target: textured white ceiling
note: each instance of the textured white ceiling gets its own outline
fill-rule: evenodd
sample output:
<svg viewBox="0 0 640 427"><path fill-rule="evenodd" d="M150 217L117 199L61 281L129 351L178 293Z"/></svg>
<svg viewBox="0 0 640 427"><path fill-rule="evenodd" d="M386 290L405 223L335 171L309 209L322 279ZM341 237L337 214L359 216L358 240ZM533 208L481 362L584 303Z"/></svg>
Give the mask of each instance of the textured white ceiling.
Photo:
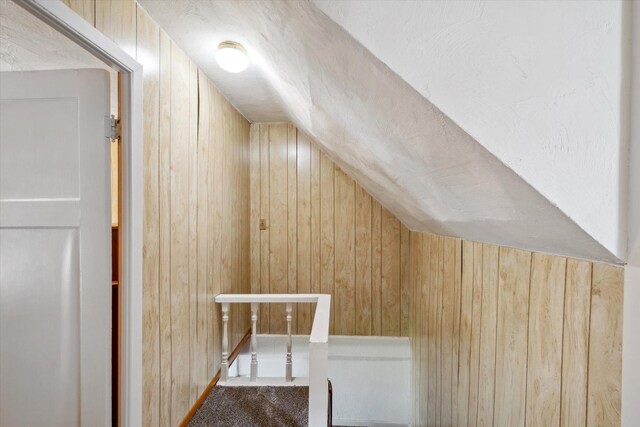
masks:
<svg viewBox="0 0 640 427"><path fill-rule="evenodd" d="M141 4L212 79L237 108L248 118L255 121L291 121L311 136L353 177L412 229L421 230L510 246L609 261L618 261L618 252L607 249L461 128L417 90L311 3L305 2L184 1L176 2L141 0ZM213 58L217 43L226 39L241 41L250 53L252 64L246 73L228 75L218 68ZM497 114L489 118L498 121L506 119ZM387 35L402 29L385 28ZM407 43L396 46L401 52ZM464 71L451 68L450 74ZM368 6L376 9L375 1Z"/></svg>
<svg viewBox="0 0 640 427"><path fill-rule="evenodd" d="M625 71L623 14L629 14L628 5L619 0L579 2L563 1L387 1L336 1L312 0L319 8L351 34L365 47L491 152L562 210L578 224L614 253L623 253L626 245L624 224L625 198L624 176L626 155L623 75Z"/></svg>

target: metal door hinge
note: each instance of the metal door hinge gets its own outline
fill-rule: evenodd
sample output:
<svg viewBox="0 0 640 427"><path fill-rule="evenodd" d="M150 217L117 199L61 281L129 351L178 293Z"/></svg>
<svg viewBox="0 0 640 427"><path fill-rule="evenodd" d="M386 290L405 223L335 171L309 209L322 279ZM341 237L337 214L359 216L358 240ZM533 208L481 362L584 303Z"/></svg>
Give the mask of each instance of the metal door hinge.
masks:
<svg viewBox="0 0 640 427"><path fill-rule="evenodd" d="M105 137L112 141L119 140L121 136L121 122L113 115L109 116L105 116Z"/></svg>

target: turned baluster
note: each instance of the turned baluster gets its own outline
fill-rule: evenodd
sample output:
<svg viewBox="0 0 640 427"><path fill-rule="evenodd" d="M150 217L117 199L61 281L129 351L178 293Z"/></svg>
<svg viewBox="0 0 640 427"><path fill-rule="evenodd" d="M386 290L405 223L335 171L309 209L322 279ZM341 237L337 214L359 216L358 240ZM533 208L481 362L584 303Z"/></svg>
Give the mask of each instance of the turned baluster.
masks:
<svg viewBox="0 0 640 427"><path fill-rule="evenodd" d="M227 381L228 379L229 365L228 361L229 353L228 351L229 347L228 328L229 310L229 303L223 303L222 306L223 335L222 340L222 351L221 374L221 381Z"/></svg>
<svg viewBox="0 0 640 427"><path fill-rule="evenodd" d="M286 307L287 333L287 345L286 368L286 381L291 383L292 379L292 318L292 304L288 303Z"/></svg>
<svg viewBox="0 0 640 427"><path fill-rule="evenodd" d="M251 303L251 320L252 324L251 329L251 335L250 348L251 354L250 377L250 382L257 382L257 370L258 366L257 359L257 327L258 309L259 303Z"/></svg>

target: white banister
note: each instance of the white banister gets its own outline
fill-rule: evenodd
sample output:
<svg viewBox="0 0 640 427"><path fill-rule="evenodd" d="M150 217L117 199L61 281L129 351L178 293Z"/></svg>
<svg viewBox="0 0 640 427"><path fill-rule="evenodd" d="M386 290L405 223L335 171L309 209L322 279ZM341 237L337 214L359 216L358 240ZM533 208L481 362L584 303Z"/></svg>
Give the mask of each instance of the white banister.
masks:
<svg viewBox="0 0 640 427"><path fill-rule="evenodd" d="M251 306L251 349L250 347L251 355L250 378L251 383L257 381L257 327L258 309L259 303L252 303Z"/></svg>
<svg viewBox="0 0 640 427"><path fill-rule="evenodd" d="M292 382L292 339L291 335L292 331L292 304L288 303L286 306L287 333L287 343L286 366L285 370L286 372L285 376L287 382Z"/></svg>
<svg viewBox="0 0 640 427"><path fill-rule="evenodd" d="M316 309L314 315L309 343L309 410L308 427L326 427L328 420L328 345L331 296L323 294L222 294L215 297L214 302L222 304L223 332L223 340L221 374L222 383L228 381L228 321L229 305L233 303L246 303L251 304L251 326L252 330L251 345L251 367L250 382L257 381L257 350L256 331L258 307L260 303L286 303L287 336L286 375L286 382L292 382L292 312L294 303L316 303Z"/></svg>
<svg viewBox="0 0 640 427"><path fill-rule="evenodd" d="M318 298L316 306L310 339L309 360L309 427L322 427L327 426L328 417L328 342L331 296L322 294Z"/></svg>
<svg viewBox="0 0 640 427"><path fill-rule="evenodd" d="M214 299L216 303L224 304L225 303L317 303L320 296L329 296L331 295L319 294L219 294Z"/></svg>
<svg viewBox="0 0 640 427"><path fill-rule="evenodd" d="M228 377L229 363L228 364L229 350L228 324L229 314L229 303L223 303L222 306L223 333L222 344L222 352L221 373L221 377L222 381L227 381Z"/></svg>

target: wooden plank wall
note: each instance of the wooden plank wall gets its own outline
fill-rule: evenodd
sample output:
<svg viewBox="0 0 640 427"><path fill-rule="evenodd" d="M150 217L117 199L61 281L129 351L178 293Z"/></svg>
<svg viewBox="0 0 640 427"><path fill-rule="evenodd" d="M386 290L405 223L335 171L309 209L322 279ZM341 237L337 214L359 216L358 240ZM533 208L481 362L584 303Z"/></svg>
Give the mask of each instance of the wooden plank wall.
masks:
<svg viewBox="0 0 640 427"><path fill-rule="evenodd" d="M413 426L620 426L623 268L416 232L410 232L410 305L409 316L412 351Z"/></svg>
<svg viewBox="0 0 640 427"><path fill-rule="evenodd" d="M177 47L140 6L132 0L64 0L68 5L144 65L144 179L143 324L143 425L148 426L175 426L180 422L218 369L220 358L220 311L211 309L210 297L220 292L249 293L249 124L216 89L187 56ZM232 310L230 322L232 346L239 342L249 326L247 308Z"/></svg>
<svg viewBox="0 0 640 427"><path fill-rule="evenodd" d="M341 335L370 335L407 336L409 327L409 230L343 171L304 134L289 124L252 124L250 156L251 170L251 273L252 293L290 293L319 292L332 294L331 333ZM272 306L260 313L260 332L281 333L285 331L284 307ZM294 333L309 333L313 314L312 307L301 303L294 315ZM259 225L261 219L266 221L267 228L261 231Z"/></svg>

